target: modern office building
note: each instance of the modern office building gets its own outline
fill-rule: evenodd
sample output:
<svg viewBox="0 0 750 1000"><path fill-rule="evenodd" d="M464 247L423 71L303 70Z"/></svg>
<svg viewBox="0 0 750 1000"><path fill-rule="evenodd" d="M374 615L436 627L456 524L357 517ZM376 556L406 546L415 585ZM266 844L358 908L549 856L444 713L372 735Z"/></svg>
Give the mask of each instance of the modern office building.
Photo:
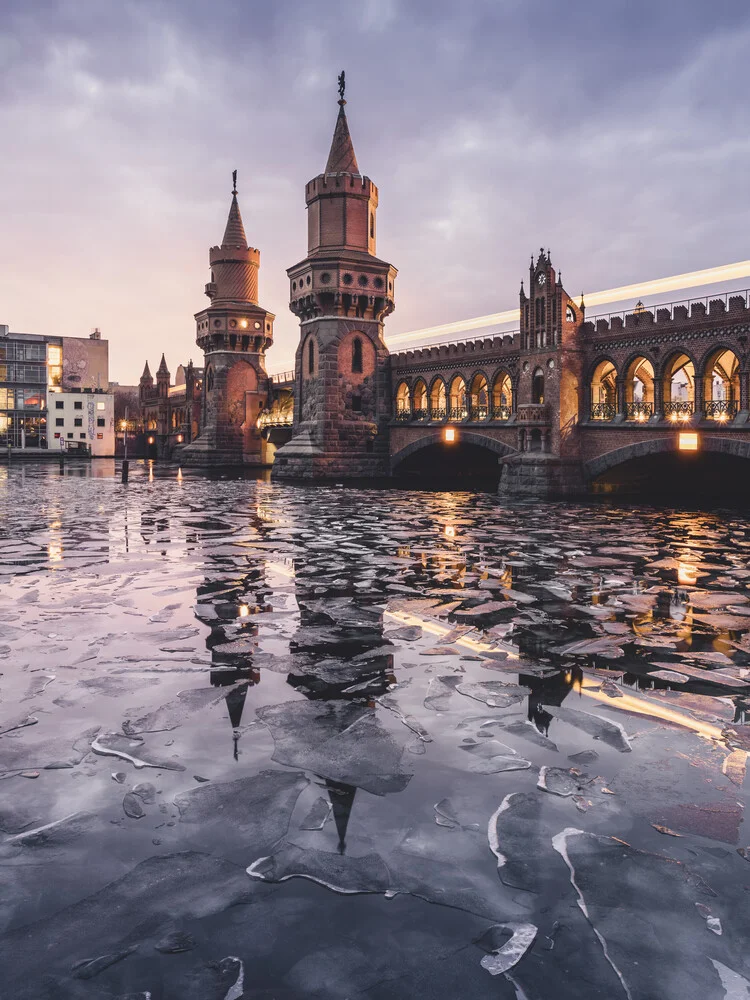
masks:
<svg viewBox="0 0 750 1000"><path fill-rule="evenodd" d="M7 325L0 325L0 448L28 451L48 450L54 440L50 427L50 399L60 393L75 390L108 390L108 343L96 329L89 338L73 338L11 332Z"/></svg>

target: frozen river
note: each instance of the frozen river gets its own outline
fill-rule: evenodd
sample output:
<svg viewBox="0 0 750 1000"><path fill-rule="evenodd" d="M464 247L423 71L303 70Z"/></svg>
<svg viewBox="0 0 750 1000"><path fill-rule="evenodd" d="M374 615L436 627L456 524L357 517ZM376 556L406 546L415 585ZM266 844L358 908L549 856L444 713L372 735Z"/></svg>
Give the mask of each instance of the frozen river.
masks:
<svg viewBox="0 0 750 1000"><path fill-rule="evenodd" d="M92 465L0 467L0 992L4 1000L244 1000L440 998L547 1000L748 1000L750 996L750 834L744 824L750 674L750 524L745 514L570 503L506 503L486 494L288 486L252 479L213 479L136 465L125 488L109 462Z"/></svg>

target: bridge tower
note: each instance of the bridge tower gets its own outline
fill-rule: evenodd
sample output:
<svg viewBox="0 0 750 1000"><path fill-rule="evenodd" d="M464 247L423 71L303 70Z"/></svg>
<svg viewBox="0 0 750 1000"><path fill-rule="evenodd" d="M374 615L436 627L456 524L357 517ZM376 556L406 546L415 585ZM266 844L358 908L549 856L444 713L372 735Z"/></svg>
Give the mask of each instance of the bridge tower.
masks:
<svg viewBox="0 0 750 1000"><path fill-rule="evenodd" d="M236 174L234 170L232 199L222 244L209 250L211 276L204 289L211 305L195 315L197 344L204 351L204 368L201 428L199 435L192 443L175 450L175 457L189 465L265 465L265 444L258 428L258 417L268 402L269 382L265 365L265 352L273 344L273 322L276 317L258 304L258 275L260 264L260 251L248 245L237 197Z"/></svg>
<svg viewBox="0 0 750 1000"><path fill-rule="evenodd" d="M582 484L580 442L577 427L582 388L582 349L579 332L584 319L584 303L576 304L563 288L561 275L557 275L552 265L550 252L541 249L537 259L530 259L528 294L521 283L520 298L521 330L520 370L517 394L517 454L504 460L500 492L540 495L556 495L580 492Z"/></svg>
<svg viewBox="0 0 750 1000"><path fill-rule="evenodd" d="M360 172L345 113L344 73L339 78L339 109L329 155L324 171L305 186L308 221L308 253L305 259L288 269L291 311L300 319L300 338L295 360L294 422L292 439L276 453L272 475L279 478L361 478L389 474L388 424L391 410L388 351L383 338L383 319L393 311L396 268L376 256L376 216L379 192L371 179Z"/></svg>

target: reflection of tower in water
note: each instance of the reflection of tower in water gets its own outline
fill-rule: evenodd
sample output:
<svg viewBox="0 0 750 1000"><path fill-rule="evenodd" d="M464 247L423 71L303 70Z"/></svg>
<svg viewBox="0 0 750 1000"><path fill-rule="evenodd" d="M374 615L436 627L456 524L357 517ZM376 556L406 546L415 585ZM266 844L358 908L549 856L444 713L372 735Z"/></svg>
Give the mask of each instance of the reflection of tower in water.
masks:
<svg viewBox="0 0 750 1000"><path fill-rule="evenodd" d="M581 689L583 674L581 668L577 666L564 671L556 671L553 676L543 678L533 675L519 673L519 683L531 689L528 699L527 708L527 717L542 735L548 736L553 716L544 709L544 705L560 706L573 688Z"/></svg>
<svg viewBox="0 0 750 1000"><path fill-rule="evenodd" d="M392 653L386 648L383 633L383 594L375 591L369 593L364 585L367 565L359 558L328 550L315 553L295 561L295 586L300 615L300 626L291 641L292 667L286 681L311 701L358 702L374 710L376 698L386 693L395 682ZM347 831L357 791L355 785L320 776L324 784L331 804L331 812L336 831L338 853L345 854Z"/></svg>

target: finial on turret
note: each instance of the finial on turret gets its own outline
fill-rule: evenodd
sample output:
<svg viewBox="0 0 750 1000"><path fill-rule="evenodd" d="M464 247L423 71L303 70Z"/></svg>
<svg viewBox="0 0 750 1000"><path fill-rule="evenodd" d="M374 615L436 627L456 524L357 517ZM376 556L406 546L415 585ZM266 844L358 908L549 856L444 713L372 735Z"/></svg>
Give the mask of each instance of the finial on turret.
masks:
<svg viewBox="0 0 750 1000"><path fill-rule="evenodd" d="M232 194L235 195L237 194L237 170L235 169L232 174L233 180L233 187Z"/></svg>
<svg viewBox="0 0 750 1000"><path fill-rule="evenodd" d="M582 291L581 296L580 309L583 310L585 309L584 297L584 293Z"/></svg>
<svg viewBox="0 0 750 1000"><path fill-rule="evenodd" d="M338 77L339 104L345 104L346 102L344 98L346 84L345 77L345 72L346 71L342 70Z"/></svg>

